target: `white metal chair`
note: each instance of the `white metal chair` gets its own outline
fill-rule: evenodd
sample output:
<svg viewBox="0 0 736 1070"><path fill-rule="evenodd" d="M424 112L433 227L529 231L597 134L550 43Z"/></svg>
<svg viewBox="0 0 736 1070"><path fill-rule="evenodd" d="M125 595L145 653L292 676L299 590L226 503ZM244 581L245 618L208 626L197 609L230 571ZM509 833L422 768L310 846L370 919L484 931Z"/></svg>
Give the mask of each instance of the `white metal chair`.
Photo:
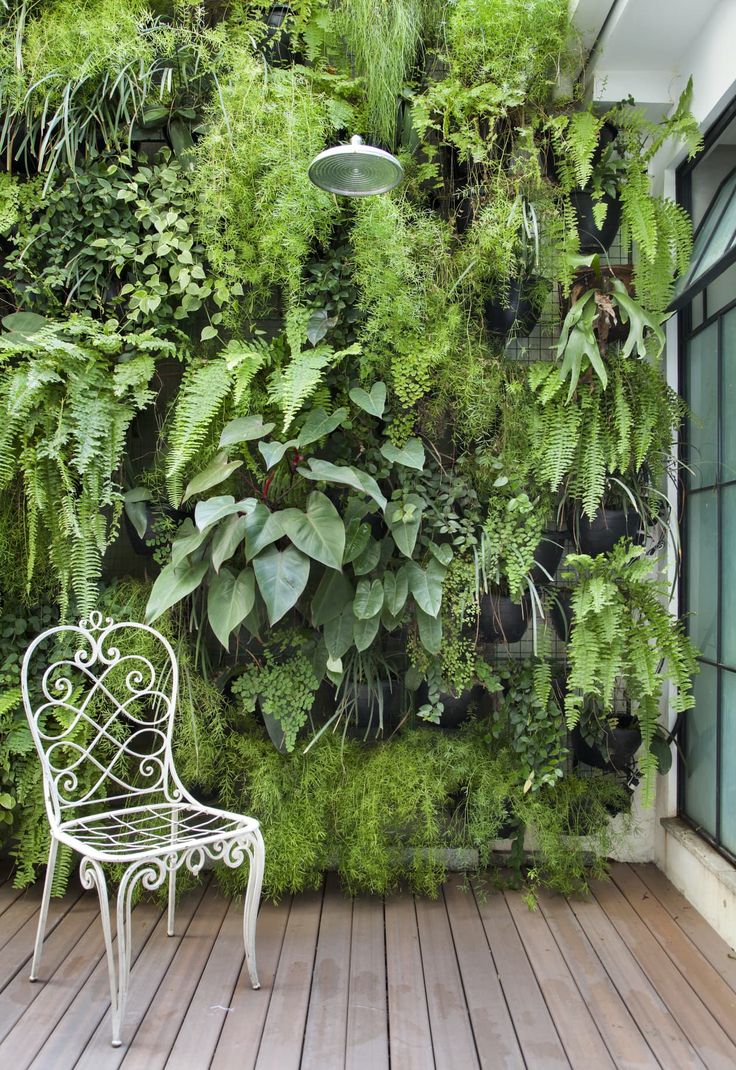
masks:
<svg viewBox="0 0 736 1070"><path fill-rule="evenodd" d="M259 988L255 951L255 933L265 857L260 827L255 819L201 805L186 791L175 770L171 748L173 719L177 704L178 670L175 654L166 639L149 626L132 622L115 623L97 612L77 625L62 625L42 633L29 646L22 664L22 688L26 712L42 765L51 843L30 978L37 979L58 845L65 844L81 855L80 878L84 887L98 891L109 974L112 1015L112 1045L120 1047L131 961L131 897L138 882L147 890L159 889L168 877L168 934L174 935L176 871L184 865L196 875L208 857L236 869L248 858L249 868L243 927L246 960L253 988ZM126 636L146 631L160 647L165 665L159 677L149 658L120 651ZM117 965L114 955L106 877L103 866L106 862L126 866L117 893ZM71 639L76 651L49 664L41 658L42 645ZM43 667L39 675L28 676L37 659Z"/></svg>

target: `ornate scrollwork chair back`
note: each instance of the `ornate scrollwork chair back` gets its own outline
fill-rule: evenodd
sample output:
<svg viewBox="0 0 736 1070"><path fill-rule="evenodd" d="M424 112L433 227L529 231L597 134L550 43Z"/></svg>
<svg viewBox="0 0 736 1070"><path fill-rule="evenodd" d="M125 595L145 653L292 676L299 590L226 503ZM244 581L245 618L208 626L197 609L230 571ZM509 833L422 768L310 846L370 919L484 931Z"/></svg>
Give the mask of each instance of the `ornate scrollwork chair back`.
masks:
<svg viewBox="0 0 736 1070"><path fill-rule="evenodd" d="M80 878L85 888L98 890L110 979L113 1045L119 1046L129 978L131 951L131 898L137 883L152 891L168 880L168 933L174 934L176 872L182 865L197 874L208 858L234 868L248 861L249 872L244 909L245 955L253 987L259 988L255 958L255 929L265 860L262 836L256 819L202 805L182 785L172 760L172 734L178 694L178 666L172 646L158 631L143 623L114 621L95 612L77 625L60 625L41 634L30 644L23 661L21 676L24 706L41 762L51 842L31 975L35 981L40 962L50 895L59 843L81 854ZM126 865L117 893L117 964L113 951L105 863Z"/></svg>

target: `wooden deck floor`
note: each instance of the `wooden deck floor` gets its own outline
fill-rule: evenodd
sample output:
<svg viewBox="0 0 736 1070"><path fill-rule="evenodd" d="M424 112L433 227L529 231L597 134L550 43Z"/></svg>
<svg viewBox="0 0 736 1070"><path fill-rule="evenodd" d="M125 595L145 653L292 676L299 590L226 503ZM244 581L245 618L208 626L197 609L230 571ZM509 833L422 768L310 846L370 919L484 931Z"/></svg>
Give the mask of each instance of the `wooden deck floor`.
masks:
<svg viewBox="0 0 736 1070"><path fill-rule="evenodd" d="M328 879L326 890L262 908L257 939L262 990L251 991L243 965L240 906L224 900L212 885L187 895L177 911L178 936L167 939L162 913L150 903L135 908L134 965L122 1049L110 1047L106 966L94 895L75 892L52 904L40 983L27 981L39 896L37 889L19 896L8 884L0 886L0 1066L6 1070L106 1070L111 1067L181 1070L297 1070L401 1070L497 1068L638 1068L736 1068L736 962L721 939L652 866L615 865L612 882L597 884L588 901L544 896L536 913L529 911L517 893L477 895L453 880L435 903L406 896L346 900Z"/></svg>

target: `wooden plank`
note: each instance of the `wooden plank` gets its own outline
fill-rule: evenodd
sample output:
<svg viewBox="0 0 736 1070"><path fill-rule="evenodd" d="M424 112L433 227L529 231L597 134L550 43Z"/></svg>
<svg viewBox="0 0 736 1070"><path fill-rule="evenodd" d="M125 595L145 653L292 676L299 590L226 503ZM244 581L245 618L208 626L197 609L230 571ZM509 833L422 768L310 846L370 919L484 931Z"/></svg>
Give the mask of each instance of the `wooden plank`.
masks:
<svg viewBox="0 0 736 1070"><path fill-rule="evenodd" d="M9 875L0 886L0 916L25 892L25 889L14 888L12 884L12 880Z"/></svg>
<svg viewBox="0 0 736 1070"><path fill-rule="evenodd" d="M636 872L650 891L683 931L687 934L703 955L732 989L736 992L736 959L731 948L706 921L696 909L674 886L653 863L635 866Z"/></svg>
<svg viewBox="0 0 736 1070"><path fill-rule="evenodd" d="M523 1065L523 1059L512 1021L498 977L496 966L487 941L474 896L469 889L462 890L457 879L449 879L444 888L444 896L480 1064L486 1070L513 1070Z"/></svg>
<svg viewBox="0 0 736 1070"><path fill-rule="evenodd" d="M252 990L247 968L243 966L231 999L230 1010L226 1017L212 1061L211 1070L231 1070L236 1067L240 1070L250 1070L254 1067L271 996L273 983L282 947L292 901L287 900L278 905L267 902L262 904L259 912L257 931L257 960L261 990Z"/></svg>
<svg viewBox="0 0 736 1070"><path fill-rule="evenodd" d="M304 893L294 899L291 907L255 1066L259 1070L298 1070L300 1062L319 928L323 896L321 891Z"/></svg>
<svg viewBox="0 0 736 1070"><path fill-rule="evenodd" d="M336 1070L343 1070L345 1059L350 971L353 903L341 893L336 874L329 874L326 881L301 1062L301 1070L321 1070L325 1067Z"/></svg>
<svg viewBox="0 0 736 1070"><path fill-rule="evenodd" d="M209 1066L226 1019L231 1012L231 1001L244 960L243 929L243 900L232 900L203 973L169 1057L169 1065L173 1067L189 1066L196 1051L197 1066Z"/></svg>
<svg viewBox="0 0 736 1070"><path fill-rule="evenodd" d="M21 893L0 916L0 950L4 947L29 920L37 916L41 899L41 890L39 885L35 885Z"/></svg>
<svg viewBox="0 0 736 1070"><path fill-rule="evenodd" d="M354 899L353 908L345 1063L346 1070L388 1070L389 1061L388 1011L386 989L386 959L383 898L376 896L363 896Z"/></svg>
<svg viewBox="0 0 736 1070"><path fill-rule="evenodd" d="M623 939L635 954L637 960L707 1067L736 1067L736 1047L702 1001L697 996L683 976L673 968L671 960L619 889L609 882L596 881L591 884L595 896Z"/></svg>
<svg viewBox="0 0 736 1070"><path fill-rule="evenodd" d="M0 977L0 990L12 981L16 974L27 964L29 969L36 937L38 921L38 911L8 940L2 950L2 977ZM82 893L81 887L69 892L62 898L54 899L50 901L45 932L47 941L53 931L79 899ZM44 954L41 966L45 976L48 976L48 967L44 961Z"/></svg>
<svg viewBox="0 0 736 1070"><path fill-rule="evenodd" d="M96 895L89 894L81 897L52 930L47 928L47 936L44 945L39 980L33 984L28 981L28 974L35 936L35 927L30 933L31 941L26 948L27 957L23 967L0 994L0 1042L4 1039L16 1023L42 991L45 984L53 981L53 975L75 948L84 934L98 919L98 905ZM2 966L5 971L5 958L3 953Z"/></svg>
<svg viewBox="0 0 736 1070"><path fill-rule="evenodd" d="M435 1066L427 1002L423 977L423 970L414 899L408 894L392 895L385 903L386 962L391 1065L406 1070L429 1070Z"/></svg>
<svg viewBox="0 0 736 1070"><path fill-rule="evenodd" d="M191 890L177 903L176 920L176 935L168 938L166 913L160 912L150 936L132 964L130 984L122 1035L123 1045L117 1049L111 1046L111 1017L108 999L100 1001L96 1028L90 1033L86 1027L78 1029L78 1052L72 1055L70 1040L68 1047L70 1058L75 1058L75 1065L93 1070L110 1070L120 1065L159 988L202 899L206 885ZM134 952L140 944L140 936L134 917Z"/></svg>
<svg viewBox="0 0 736 1070"><path fill-rule="evenodd" d="M87 932L95 935L99 942L94 945L94 950L86 959L83 977L78 970L68 978L68 995L59 994L59 1004L52 1006L53 1024L46 1028L31 1064L35 1070L47 1070L74 1066L80 1053L84 1048L110 1003L109 984L106 955L104 949L101 925L98 919ZM138 905L132 914L137 945L132 948L134 958L151 933L162 913L155 905L146 903ZM32 1015L42 998L48 994L55 994L56 976L30 1010ZM93 971L88 968L93 958L96 962ZM66 963L56 975L65 972ZM107 1044L111 1040L108 1033ZM18 1024L23 1025L24 1019Z"/></svg>
<svg viewBox="0 0 736 1070"><path fill-rule="evenodd" d="M127 1040L126 1054L120 1065L125 1070L156 1070L165 1066L204 970L228 909L229 901L222 896L213 882L207 889L185 934L181 940L171 963L135 1035ZM196 1051L189 1054L189 1059L195 1056Z"/></svg>
<svg viewBox="0 0 736 1070"><path fill-rule="evenodd" d="M416 908L424 977L424 981L435 1062L439 1067L461 1066L470 1070L480 1067L444 898L436 900L417 898Z"/></svg>
<svg viewBox="0 0 736 1070"><path fill-rule="evenodd" d="M736 1041L736 994L726 983L715 968L706 959L692 941L678 926L631 868L624 864L615 864L612 868L612 876L617 886L686 980L695 991L732 1041Z"/></svg>
<svg viewBox="0 0 736 1070"><path fill-rule="evenodd" d="M612 923L597 901L592 898L576 898L568 901L583 930L656 1057L665 1070L676 1067L680 1070L687 1068L702 1068L704 1064L648 979L634 955L620 937Z"/></svg>
<svg viewBox="0 0 736 1070"><path fill-rule="evenodd" d="M550 1070L554 1067L568 1068L569 1062L537 982L503 895L491 893L477 896L478 909L492 954L497 967L500 982L513 1022L526 1065L531 1069Z"/></svg>
<svg viewBox="0 0 736 1070"><path fill-rule="evenodd" d="M553 936L598 1027L616 1066L622 1070L656 1070L660 1065L654 1056L638 1026L611 980L564 897L547 893L538 893L539 903Z"/></svg>
<svg viewBox="0 0 736 1070"><path fill-rule="evenodd" d="M518 892L506 892L505 898L550 1013L555 1024L567 1056L574 1070L589 1070L590 1066L607 1070L615 1070L614 1062L592 1016L556 943L544 916L539 909L530 910Z"/></svg>

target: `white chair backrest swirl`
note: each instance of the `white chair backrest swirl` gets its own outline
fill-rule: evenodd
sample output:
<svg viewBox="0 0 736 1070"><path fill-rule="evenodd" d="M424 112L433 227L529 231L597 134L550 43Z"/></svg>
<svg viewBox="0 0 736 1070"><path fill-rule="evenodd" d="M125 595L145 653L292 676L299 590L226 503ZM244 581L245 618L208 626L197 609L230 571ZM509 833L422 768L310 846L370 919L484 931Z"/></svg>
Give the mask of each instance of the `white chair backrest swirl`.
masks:
<svg viewBox="0 0 736 1070"><path fill-rule="evenodd" d="M43 768L46 803L52 829L74 810L121 805L132 799L148 802L153 797L170 800L181 799L181 786L172 767L171 740L178 685L177 660L169 642L150 626L132 622L116 622L96 611L77 625L60 625L39 635L27 649L22 665L21 682L26 713ZM145 649L146 653L125 653L126 642L135 650ZM156 665L146 654L153 649Z"/></svg>

